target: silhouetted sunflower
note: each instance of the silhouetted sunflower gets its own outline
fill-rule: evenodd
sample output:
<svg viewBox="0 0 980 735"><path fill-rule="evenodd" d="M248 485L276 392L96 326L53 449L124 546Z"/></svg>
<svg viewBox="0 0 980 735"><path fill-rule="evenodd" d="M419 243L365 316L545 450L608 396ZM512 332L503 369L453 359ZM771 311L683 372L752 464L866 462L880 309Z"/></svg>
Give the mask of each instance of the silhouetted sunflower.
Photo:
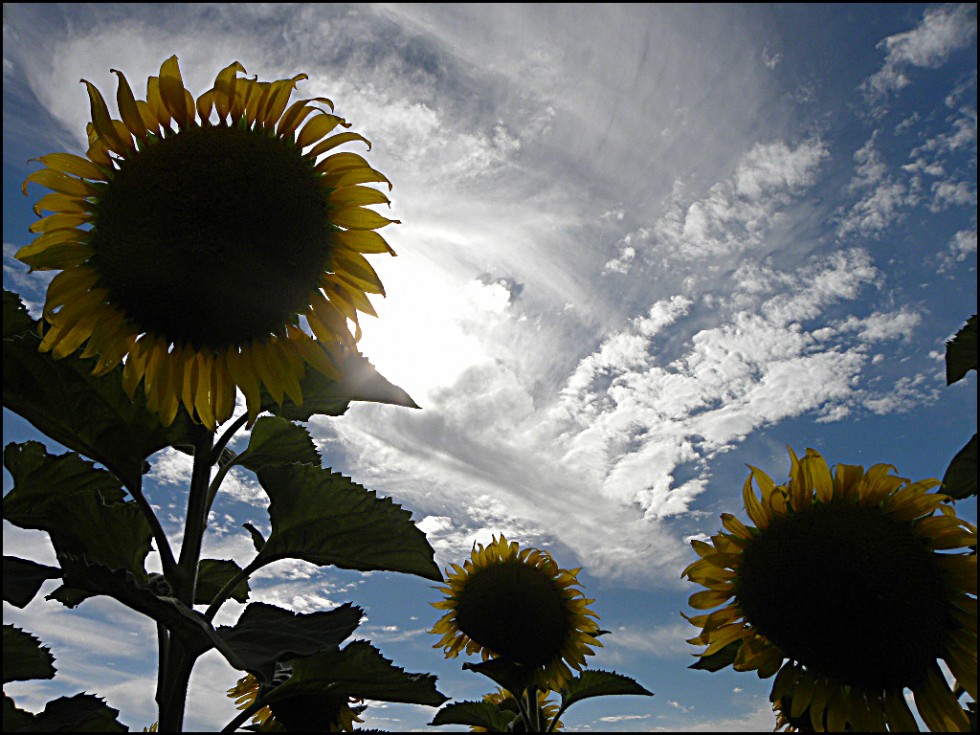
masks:
<svg viewBox="0 0 980 735"><path fill-rule="evenodd" d="M262 732L306 731L327 732L349 732L354 730L354 723L364 722L357 716L363 707L356 710L350 704L360 701L343 695L332 696L304 695L282 701L273 706L286 710L279 714L289 720L296 716L304 721L295 722L293 727L287 729L284 722L279 721L268 706L260 708L252 717L252 723ZM252 674L245 674L228 693L229 697L234 697L239 710L245 710L255 702L259 694L259 682Z"/></svg>
<svg viewBox="0 0 980 735"><path fill-rule="evenodd" d="M498 687L498 691L485 694L482 701L495 705L499 709L518 714L519 710L518 704L510 693L503 689ZM548 700L552 692L544 690L537 690L537 704L543 725L548 726L558 713L559 705ZM550 727L547 731L561 731L565 729L563 724L560 720ZM486 728L478 726L471 726L471 732L487 732ZM514 732L526 731L522 723L518 722Z"/></svg>
<svg viewBox="0 0 980 735"><path fill-rule="evenodd" d="M357 311L375 314L366 293L384 293L381 281L362 254L393 251L375 230L392 222L365 206L389 202L383 192L359 184L390 181L355 153L331 151L343 143L367 140L353 132L330 133L347 122L312 103L333 107L325 97L288 102L303 74L269 83L243 78L244 68L237 61L219 72L213 87L195 100L184 87L176 56L170 57L147 83L146 100L137 100L121 71L117 96L121 120L112 119L100 91L85 80L91 104L87 157L58 152L38 158L44 167L25 179L52 189L33 206L36 213L51 212L29 228L39 236L15 256L35 270L61 270L48 287L42 322L48 322L40 348L61 359L85 345L82 357L99 357L93 374L105 374L124 360L123 385L131 398L142 381L149 409L171 425L181 402L192 417L212 429L232 414L237 386L247 400L250 422L259 414L262 385L275 401L303 402L300 382L307 365L336 380L338 362L359 337ZM300 327L304 318L316 340Z"/></svg>
<svg viewBox="0 0 980 735"><path fill-rule="evenodd" d="M721 516L726 532L692 544L700 557L682 573L708 589L690 597L690 606L703 611L725 604L720 610L688 619L703 630L691 643L708 646L701 656L710 656L737 642L734 670L756 670L761 678L777 674L771 693L772 702L789 702L789 711L781 713L784 726L807 712L814 730L900 730L917 729L902 690L911 689L921 717L931 730L967 730L967 718L937 664L941 658L974 700L977 686L976 555L963 547L976 546L976 527L957 517L944 495L928 492L938 480L909 481L889 474L893 467L879 463L865 472L861 466L837 465L833 474L820 454L809 448L801 461L791 450L790 482L779 487L762 471L752 467L743 489L744 508L755 527L745 525L728 513ZM761 499L753 492L753 477L761 492Z"/></svg>
<svg viewBox="0 0 980 735"><path fill-rule="evenodd" d="M588 646L602 646L597 639L598 625L591 619L599 617L586 607L595 600L585 598L581 590L576 588L578 570L561 570L548 552L531 548L521 550L516 542L510 542L502 535L487 546L475 545L470 558L461 566L453 564L453 571L446 570L448 587L440 588L447 598L432 605L447 612L430 631L443 637L434 647L442 647L448 659L455 657L464 649L467 654L480 653L484 660L500 658L535 669L536 684L543 689L559 689L571 676L569 666L581 671L586 656L594 653Z"/></svg>

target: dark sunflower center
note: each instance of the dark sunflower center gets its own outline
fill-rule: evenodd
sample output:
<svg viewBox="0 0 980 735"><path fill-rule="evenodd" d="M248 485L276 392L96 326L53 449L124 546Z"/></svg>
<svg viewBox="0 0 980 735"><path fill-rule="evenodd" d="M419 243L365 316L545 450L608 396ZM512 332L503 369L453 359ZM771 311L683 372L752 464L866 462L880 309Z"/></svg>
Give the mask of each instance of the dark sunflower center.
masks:
<svg viewBox="0 0 980 735"><path fill-rule="evenodd" d="M736 599L748 621L787 655L819 673L862 688L877 690L916 685L944 647L945 632L950 628L949 591L936 558L907 523L896 523L876 508L861 508L841 502L778 518L746 547L736 585Z"/></svg>
<svg viewBox="0 0 980 735"><path fill-rule="evenodd" d="M100 198L92 236L95 263L112 300L143 329L165 335L172 341L216 348L239 344L281 330L286 319L307 307L309 296L329 259L331 243L325 200L311 164L293 144L254 131L217 126L191 129L155 143L124 161Z"/></svg>
<svg viewBox="0 0 980 735"><path fill-rule="evenodd" d="M544 571L520 562L505 562L491 565L474 573L468 580L457 601L456 623L461 631L482 646L501 656L529 666L544 665L559 658L570 633L570 614L559 585Z"/></svg>

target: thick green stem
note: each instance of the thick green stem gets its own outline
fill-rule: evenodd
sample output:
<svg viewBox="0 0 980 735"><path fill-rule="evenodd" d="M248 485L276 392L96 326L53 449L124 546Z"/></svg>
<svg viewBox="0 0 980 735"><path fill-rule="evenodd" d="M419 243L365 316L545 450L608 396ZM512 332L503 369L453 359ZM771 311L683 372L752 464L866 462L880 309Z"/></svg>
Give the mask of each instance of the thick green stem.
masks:
<svg viewBox="0 0 980 735"><path fill-rule="evenodd" d="M193 608L203 539L207 524L210 470L212 462L213 434L202 429L195 439L194 461L185 524L184 535L179 559L172 581L176 598L189 607ZM160 658L165 667L161 689L157 694L160 711L160 732L178 732L182 730L189 678L197 656L187 652L179 639L171 631L167 637L167 651Z"/></svg>

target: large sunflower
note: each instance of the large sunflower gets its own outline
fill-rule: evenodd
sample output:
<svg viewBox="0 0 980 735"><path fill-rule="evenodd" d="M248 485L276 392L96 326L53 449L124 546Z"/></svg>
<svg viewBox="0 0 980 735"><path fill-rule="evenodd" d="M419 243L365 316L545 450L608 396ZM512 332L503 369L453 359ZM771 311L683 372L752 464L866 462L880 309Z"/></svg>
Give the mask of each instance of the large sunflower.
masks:
<svg viewBox="0 0 980 735"><path fill-rule="evenodd" d="M447 658L454 658L464 649L467 654L480 653L483 659L500 658L534 669L538 688L558 690L571 676L570 666L580 671L587 655L594 655L590 646L599 646L597 615L586 607L595 600L585 598L578 586L577 570L562 570L547 552L531 548L521 550L516 542L508 542L502 534L487 546L474 545L470 558L461 566L453 564L453 571L446 570L448 587L439 588L447 598L432 605L447 612L430 631L443 637L434 647L442 647Z"/></svg>
<svg viewBox="0 0 980 735"><path fill-rule="evenodd" d="M389 181L357 154L331 151L343 143L367 140L355 132L331 133L347 122L315 105L333 106L325 97L288 101L303 75L267 83L240 77L245 70L237 61L218 73L213 87L195 100L184 87L175 55L147 83L146 101L136 99L124 74L117 71L119 119L112 119L100 91L84 79L92 107L87 157L60 152L39 157L44 167L25 179L52 189L33 206L36 213L51 212L29 228L39 236L15 256L35 270L61 270L48 287L42 320L48 324L40 348L61 359L85 345L82 357L98 357L93 374L105 374L124 360L123 383L131 398L142 380L148 406L169 426L182 403L191 417L213 429L232 414L237 386L244 393L251 422L259 414L262 386L277 401L303 402L300 382L307 365L331 378L340 378L337 365L359 337L358 311L375 314L366 293L384 293L381 282L363 254L393 252L376 230L392 222L365 206L389 202L383 192L360 184ZM304 318L316 340L301 327Z"/></svg>
<svg viewBox="0 0 980 735"><path fill-rule="evenodd" d="M738 671L756 670L761 678L777 674L770 698L780 706L789 701L789 711L781 714L788 723L807 712L814 730L906 729L917 729L902 691L910 688L921 717L931 730L967 730L967 718L945 679L937 661L942 660L973 699L977 698L976 555L965 547L976 546L976 527L957 517L943 494L927 492L940 483L933 479L913 483L888 473L895 468L879 463L865 472L861 466L837 465L832 475L821 454L809 449L802 461L791 451L790 482L779 487L762 471L752 467L743 489L744 508L755 527L745 525L729 513L721 515L726 532L692 544L700 557L682 573L708 589L690 597L690 605L698 610L721 609L688 619L703 630L691 643L708 646L701 656L710 656L733 644L739 644L733 667ZM753 478L761 491L761 501L752 488Z"/></svg>

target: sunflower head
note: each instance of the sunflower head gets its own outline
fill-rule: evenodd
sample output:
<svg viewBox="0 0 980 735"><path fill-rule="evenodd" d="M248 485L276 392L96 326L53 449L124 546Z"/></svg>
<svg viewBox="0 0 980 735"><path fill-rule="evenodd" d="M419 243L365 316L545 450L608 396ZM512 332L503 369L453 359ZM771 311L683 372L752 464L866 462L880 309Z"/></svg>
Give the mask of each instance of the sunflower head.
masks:
<svg viewBox="0 0 980 735"><path fill-rule="evenodd" d="M483 701L495 706L500 710L506 711L517 716L520 711L517 703L511 693L498 687L497 691L484 695ZM559 711L559 706L549 699L553 692L542 690L537 690L537 704L540 714L540 720L545 723L551 723ZM515 732L525 731L525 726L521 720L516 720L514 727ZM550 731L559 731L564 730L563 722L559 721L550 727ZM486 728L478 726L471 726L471 732L487 732Z"/></svg>
<svg viewBox="0 0 980 735"><path fill-rule="evenodd" d="M475 544L469 560L446 571L448 586L440 589L446 597L432 606L447 611L430 632L443 636L434 647L441 647L450 659L464 649L467 654L480 653L484 659L501 658L534 670L537 684L541 689L558 689L571 675L569 665L579 671L585 663L585 656L594 654L589 646L599 646L597 615L586 607L593 602L578 589L577 570L562 570L547 552L531 548L521 550L516 542L508 542L502 534L485 547Z"/></svg>
<svg viewBox="0 0 980 735"><path fill-rule="evenodd" d="M363 722L358 716L364 708L355 706L359 700L349 698L345 695L301 695L276 702L255 712L252 718L252 725L262 732L348 732L354 730L354 723ZM248 674L237 682L235 687L228 690L229 697L235 698L238 709L245 710L255 702L260 692L260 683L253 675Z"/></svg>
<svg viewBox="0 0 980 735"><path fill-rule="evenodd" d="M889 473L895 468L879 463L865 472L861 466L837 465L833 474L819 453L808 449L802 461L791 451L790 481L778 486L762 471L753 467L743 487L744 508L753 525L747 526L730 514L721 515L726 532L692 544L699 557L682 574L707 588L689 598L692 608L716 611L688 618L702 632L689 642L707 646L700 656L711 656L730 646L738 650L732 667L739 671L756 670L761 678L777 674L771 697L788 705L781 715L787 724L807 713L815 730L907 728L915 724L902 691L910 688L923 721L933 730L965 730L967 719L939 669L938 660L942 659L972 698L976 699L976 555L966 547L976 546L976 527L957 517L944 494L928 492L940 483L931 479L912 483Z"/></svg>
<svg viewBox="0 0 980 735"><path fill-rule="evenodd" d="M243 392L252 422L260 410L262 388L279 403L286 397L301 405L300 380L308 367L339 380L338 364L359 338L358 312L375 314L366 294L385 292L364 254L393 252L376 230L392 222L367 206L389 203L383 192L362 184L391 183L357 154L334 150L345 142L369 142L356 132L335 132L350 125L332 112L332 103L323 97L289 101L294 88L306 75L269 82L243 78L244 68L237 61L219 72L212 88L195 99L184 87L176 56L164 61L158 76L148 78L145 99L136 99L124 74L117 71L119 120L112 117L100 90L85 80L91 109L86 156L56 153L39 157L43 167L26 178L51 190L33 205L40 219L29 228L38 236L15 256L34 270L60 270L47 289L42 323L47 325L39 348L60 359L85 346L81 357L97 357L93 374L104 374L125 361L123 384L131 398L141 383L150 408L169 426L180 407L212 429L232 414L237 388Z"/></svg>

